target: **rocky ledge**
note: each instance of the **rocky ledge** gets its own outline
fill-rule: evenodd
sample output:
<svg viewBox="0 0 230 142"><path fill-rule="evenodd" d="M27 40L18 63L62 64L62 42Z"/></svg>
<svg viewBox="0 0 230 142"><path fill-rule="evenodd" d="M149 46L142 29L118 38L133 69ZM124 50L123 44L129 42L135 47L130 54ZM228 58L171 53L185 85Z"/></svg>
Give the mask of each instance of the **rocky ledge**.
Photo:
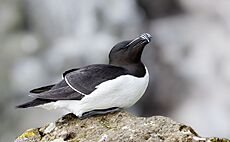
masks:
<svg viewBox="0 0 230 142"><path fill-rule="evenodd" d="M101 116L97 116L88 118L81 120L72 114L68 114L59 119L55 123L51 123L48 125L40 128L30 129L28 130L16 139L15 142L146 142L209 142L230 142L230 141L226 139L216 138L205 138L201 137L190 127L180 123L174 121L169 118L161 116L145 117L140 117L134 116L126 112L122 111Z"/></svg>

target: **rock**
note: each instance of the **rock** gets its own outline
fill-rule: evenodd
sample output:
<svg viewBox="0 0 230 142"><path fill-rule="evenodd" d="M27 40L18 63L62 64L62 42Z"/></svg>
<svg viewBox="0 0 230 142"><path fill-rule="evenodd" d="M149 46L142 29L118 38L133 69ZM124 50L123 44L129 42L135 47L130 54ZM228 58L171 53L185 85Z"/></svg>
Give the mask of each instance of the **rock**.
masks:
<svg viewBox="0 0 230 142"><path fill-rule="evenodd" d="M122 111L122 112L111 113L109 114L87 118L82 120L78 119L74 114L68 114L59 119L55 122L43 127L28 130L16 139L15 142L39 142L37 141L46 142L86 142L95 142L93 141L102 142L141 142L145 141L148 142L187 142L230 142L230 141L226 139L214 138L203 138L198 135L192 128L183 124L176 122L169 118L161 116L144 117L140 117L134 116L126 112Z"/></svg>

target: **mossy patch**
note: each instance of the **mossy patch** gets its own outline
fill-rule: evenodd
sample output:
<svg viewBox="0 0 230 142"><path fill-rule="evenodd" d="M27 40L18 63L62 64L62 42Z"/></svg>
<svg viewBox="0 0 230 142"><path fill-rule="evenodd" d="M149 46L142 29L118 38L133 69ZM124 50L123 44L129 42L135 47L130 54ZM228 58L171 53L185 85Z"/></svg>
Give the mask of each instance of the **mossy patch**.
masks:
<svg viewBox="0 0 230 142"><path fill-rule="evenodd" d="M230 142L230 140L219 138L211 138L210 141L213 142Z"/></svg>
<svg viewBox="0 0 230 142"><path fill-rule="evenodd" d="M17 138L15 141L15 142L28 141L37 141L41 140L41 136L38 129L30 129L28 130Z"/></svg>

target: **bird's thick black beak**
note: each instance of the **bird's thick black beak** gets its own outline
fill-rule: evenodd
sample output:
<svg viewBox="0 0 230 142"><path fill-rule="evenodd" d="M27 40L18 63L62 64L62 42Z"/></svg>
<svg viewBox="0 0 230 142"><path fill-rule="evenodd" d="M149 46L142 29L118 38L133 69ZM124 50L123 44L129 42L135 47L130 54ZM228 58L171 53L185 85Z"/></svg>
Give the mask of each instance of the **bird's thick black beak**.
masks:
<svg viewBox="0 0 230 142"><path fill-rule="evenodd" d="M136 45L144 45L148 44L151 40L152 36L148 33L144 33L142 34L138 37L130 41L126 46L127 47L131 46L135 48L135 47L139 47Z"/></svg>

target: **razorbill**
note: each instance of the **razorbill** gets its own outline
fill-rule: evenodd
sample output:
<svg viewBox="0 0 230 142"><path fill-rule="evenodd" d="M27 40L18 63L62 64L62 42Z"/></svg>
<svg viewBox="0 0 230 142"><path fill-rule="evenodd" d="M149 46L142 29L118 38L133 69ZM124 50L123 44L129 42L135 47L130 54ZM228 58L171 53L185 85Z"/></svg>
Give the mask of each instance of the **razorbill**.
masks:
<svg viewBox="0 0 230 142"><path fill-rule="evenodd" d="M149 79L149 74L147 69L141 60L141 56L144 48L151 40L151 34L145 33L132 40L123 41L115 45L111 50L109 54L109 64L96 64L85 66L84 67L71 69L63 73L63 80L56 84L50 85L35 89L31 90L29 96L33 98L33 100L24 104L17 106L17 108L40 107L47 109L54 109L61 108L73 113L77 116L81 118L86 117L97 114L104 114L110 112L116 111L123 108L127 108L133 105L141 98L145 91L148 85Z"/></svg>

